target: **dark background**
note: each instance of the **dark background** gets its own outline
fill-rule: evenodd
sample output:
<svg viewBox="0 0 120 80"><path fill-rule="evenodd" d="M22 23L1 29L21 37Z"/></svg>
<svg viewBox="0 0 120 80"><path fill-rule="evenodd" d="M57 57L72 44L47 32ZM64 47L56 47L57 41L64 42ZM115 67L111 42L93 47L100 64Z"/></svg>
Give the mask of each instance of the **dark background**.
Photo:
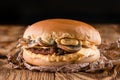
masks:
<svg viewBox="0 0 120 80"><path fill-rule="evenodd" d="M60 0L0 0L0 24L27 24L25 25L31 24L37 21L50 18L68 18L72 19L81 20L85 22L96 23L120 23L120 0L62 0L64 1Z"/></svg>

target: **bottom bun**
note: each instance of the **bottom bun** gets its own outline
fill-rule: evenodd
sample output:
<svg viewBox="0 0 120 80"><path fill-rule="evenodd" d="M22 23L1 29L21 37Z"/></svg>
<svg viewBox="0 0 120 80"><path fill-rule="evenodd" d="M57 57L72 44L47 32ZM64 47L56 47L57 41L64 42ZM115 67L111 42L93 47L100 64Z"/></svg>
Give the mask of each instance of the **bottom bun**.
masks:
<svg viewBox="0 0 120 80"><path fill-rule="evenodd" d="M50 67L55 66L60 66L72 64L76 64L77 62L77 64L82 63L90 63L95 61L99 59L100 58L100 54L98 49L95 47L93 48L86 48L88 49L83 48L79 51L75 53L60 55L54 55L56 54L49 55L35 54L30 51L26 49L23 49L23 57L26 62L33 65L38 66L52 66Z"/></svg>

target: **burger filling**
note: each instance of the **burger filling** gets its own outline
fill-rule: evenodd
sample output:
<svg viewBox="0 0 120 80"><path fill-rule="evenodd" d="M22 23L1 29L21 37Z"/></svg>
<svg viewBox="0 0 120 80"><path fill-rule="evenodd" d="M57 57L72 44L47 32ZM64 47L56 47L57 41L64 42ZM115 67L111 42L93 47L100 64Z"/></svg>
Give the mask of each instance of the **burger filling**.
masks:
<svg viewBox="0 0 120 80"><path fill-rule="evenodd" d="M35 54L38 54L49 55L47 54L52 55L54 53L56 53L56 55L61 55L73 53L77 52L81 49L81 45L78 40L74 39L64 38L58 41L53 43L52 45L47 43L46 43L40 39L39 39L35 41L36 40L26 39L22 38L21 40L20 38L19 45L25 48ZM85 46L83 45L83 47L87 47Z"/></svg>

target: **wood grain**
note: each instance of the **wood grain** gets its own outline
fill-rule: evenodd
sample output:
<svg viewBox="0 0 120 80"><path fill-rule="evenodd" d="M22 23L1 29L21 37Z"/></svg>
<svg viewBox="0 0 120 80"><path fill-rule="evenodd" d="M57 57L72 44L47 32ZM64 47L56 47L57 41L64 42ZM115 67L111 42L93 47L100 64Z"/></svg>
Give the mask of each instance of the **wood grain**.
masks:
<svg viewBox="0 0 120 80"><path fill-rule="evenodd" d="M3 56L6 56L10 54L11 54L12 50L12 47L16 47L15 46L17 42L17 38L19 38L23 33L25 29L25 27L17 26L1 25L0 28L0 38L3 38L0 41L1 45L0 43L0 80L120 80L120 65L116 66L115 67L115 68L108 71L104 71L100 73L86 73L82 72L76 73L62 73L58 72L54 73L44 72L33 71L25 70L26 69L20 70L11 68L11 67L7 62L7 58L5 57L3 59ZM104 40L112 42L113 41L120 37L120 25L118 24L91 24L94 26L98 29L101 35L103 40L101 41L105 41ZM12 30L16 31L13 34L12 32L11 34ZM11 38L10 37L10 36L15 36ZM11 27L11 30L8 28ZM8 40L11 39L11 42Z"/></svg>
<svg viewBox="0 0 120 80"><path fill-rule="evenodd" d="M55 80L55 76L53 75L56 73L39 72L32 71L26 70L17 70L4 68L0 68L0 80Z"/></svg>

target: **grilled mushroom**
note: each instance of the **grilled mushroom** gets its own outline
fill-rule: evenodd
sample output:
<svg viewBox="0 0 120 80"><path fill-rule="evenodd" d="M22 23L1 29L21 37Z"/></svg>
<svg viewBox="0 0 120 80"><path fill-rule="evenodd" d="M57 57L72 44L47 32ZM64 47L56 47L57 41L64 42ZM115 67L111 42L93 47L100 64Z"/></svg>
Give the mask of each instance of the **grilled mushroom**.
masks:
<svg viewBox="0 0 120 80"><path fill-rule="evenodd" d="M57 47L62 49L68 52L76 52L80 50L81 49L81 45L79 43L78 45L74 46L76 45L57 45Z"/></svg>
<svg viewBox="0 0 120 80"><path fill-rule="evenodd" d="M55 41L54 40L50 40L50 42L49 43L44 41L40 38L39 37L36 41L39 45L44 46L51 46L55 44Z"/></svg>
<svg viewBox="0 0 120 80"><path fill-rule="evenodd" d="M62 38L64 39L61 39L58 45L57 46L57 47L62 49L68 52L75 52L80 50L81 46L80 42L76 39L66 38Z"/></svg>

